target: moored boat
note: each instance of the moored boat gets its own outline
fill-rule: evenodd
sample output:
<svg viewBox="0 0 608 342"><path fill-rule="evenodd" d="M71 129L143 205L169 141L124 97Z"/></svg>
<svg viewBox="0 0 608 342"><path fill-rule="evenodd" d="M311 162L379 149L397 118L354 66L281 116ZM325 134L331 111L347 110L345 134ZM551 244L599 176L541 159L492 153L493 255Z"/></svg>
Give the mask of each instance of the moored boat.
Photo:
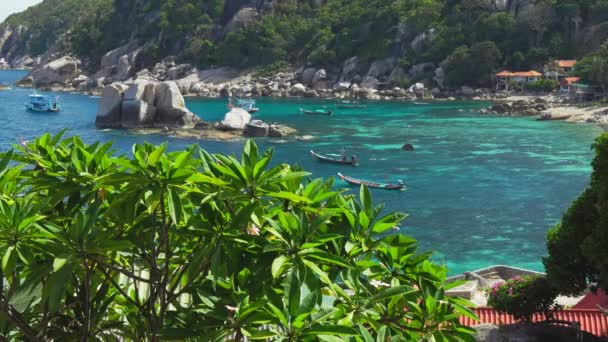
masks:
<svg viewBox="0 0 608 342"><path fill-rule="evenodd" d="M402 191L406 190L405 184L400 179L398 184L390 184L380 183L362 180L346 176L340 173L338 173L339 178L348 183L354 185L365 185L371 188L376 188L388 190L398 190Z"/></svg>
<svg viewBox="0 0 608 342"><path fill-rule="evenodd" d="M236 99L236 104L232 104L232 99L229 100L228 108L232 109L233 108L235 107L240 108L245 110L251 114L258 113L259 109L256 105L256 101L252 99Z"/></svg>
<svg viewBox="0 0 608 342"><path fill-rule="evenodd" d="M338 159L320 155L312 150L311 149L310 153L312 157L322 162L324 162L336 164L348 165L357 166L358 162L357 158L353 156L350 160L348 159Z"/></svg>
<svg viewBox="0 0 608 342"><path fill-rule="evenodd" d="M306 110L302 108L300 108L300 112L304 114L313 115L325 115L329 116L333 114L334 113L330 110L316 109L318 110Z"/></svg>
<svg viewBox="0 0 608 342"><path fill-rule="evenodd" d="M31 94L29 97L28 102L25 103L26 110L34 111L39 112L59 112L61 109L59 102L59 97L52 98L51 96L36 94Z"/></svg>

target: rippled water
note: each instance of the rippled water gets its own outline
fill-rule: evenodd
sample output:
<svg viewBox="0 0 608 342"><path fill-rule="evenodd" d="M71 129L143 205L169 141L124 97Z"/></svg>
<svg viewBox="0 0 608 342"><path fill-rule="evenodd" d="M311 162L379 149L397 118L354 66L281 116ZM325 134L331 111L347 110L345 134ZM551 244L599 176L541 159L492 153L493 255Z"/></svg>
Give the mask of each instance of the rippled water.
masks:
<svg viewBox="0 0 608 342"><path fill-rule="evenodd" d="M262 99L257 102L262 110L256 117L268 122L276 121L297 128L300 135L313 135L316 139L312 141L291 141L287 143L269 139L258 139L263 148L274 147L276 161L301 164L316 177L330 177L339 172L356 177L385 182L405 181L408 187L406 192L373 191L375 202L386 204L387 210L410 213L401 231L419 239L422 248L436 251L435 258L449 267L452 274L500 263L541 270L540 257L545 254L544 238L546 231L560 219L562 213L584 188L588 182L592 152L589 147L602 130L599 126L553 122L537 122L532 119L488 116L479 114L480 103L435 102L427 105L393 102L369 103L367 109L336 110L334 117L307 116L297 113L300 107L315 108L322 104L318 101L298 99ZM6 150L21 137L30 139L46 131L55 132L67 127L69 135L79 134L88 142L114 140L117 151L128 154L133 143L147 141L158 143L168 140L163 136L131 136L121 131L97 131L94 126L97 98L75 94L60 94L64 110L56 115L25 112L23 104L30 91L22 89L0 91L0 149ZM307 152L312 149L325 153L339 153L342 147L359 157L361 165L356 168L316 163ZM219 120L225 112L225 101L216 99L187 99L189 108L206 120ZM169 139L170 148L178 149L194 142L212 152L239 153L243 142L219 142ZM0 73L0 82L12 82L22 76L24 72L4 71ZM415 152L404 152L399 149L407 141L416 147Z"/></svg>

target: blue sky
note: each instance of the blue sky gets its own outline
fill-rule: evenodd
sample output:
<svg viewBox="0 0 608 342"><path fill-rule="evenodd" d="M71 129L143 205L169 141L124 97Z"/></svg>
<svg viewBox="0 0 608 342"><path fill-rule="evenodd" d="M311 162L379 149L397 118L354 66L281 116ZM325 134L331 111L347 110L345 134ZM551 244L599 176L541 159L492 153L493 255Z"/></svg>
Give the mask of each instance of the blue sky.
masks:
<svg viewBox="0 0 608 342"><path fill-rule="evenodd" d="M23 11L30 6L40 3L43 0L0 0L0 22L2 22L11 14Z"/></svg>

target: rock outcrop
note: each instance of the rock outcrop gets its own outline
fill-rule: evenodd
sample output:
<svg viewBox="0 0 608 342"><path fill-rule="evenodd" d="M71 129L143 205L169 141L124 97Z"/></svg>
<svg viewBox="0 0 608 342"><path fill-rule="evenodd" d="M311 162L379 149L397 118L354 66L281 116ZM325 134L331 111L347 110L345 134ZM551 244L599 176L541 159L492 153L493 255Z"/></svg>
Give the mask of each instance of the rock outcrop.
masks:
<svg viewBox="0 0 608 342"><path fill-rule="evenodd" d="M243 130L250 123L251 119L251 114L245 110L240 108L233 108L230 112L226 113L225 117L219 124L218 128L225 130Z"/></svg>
<svg viewBox="0 0 608 342"><path fill-rule="evenodd" d="M184 99L175 82L152 83L154 82L135 82L128 87L118 82L104 87L99 103L96 121L97 128L137 128L170 127L178 128L193 127L201 120L186 108Z"/></svg>
<svg viewBox="0 0 608 342"><path fill-rule="evenodd" d="M51 87L55 86L60 87L70 87L73 79L77 78L80 74L79 65L79 61L69 56L65 56L52 61L42 66L31 71L29 75L17 84L21 86L32 86L37 88L44 87Z"/></svg>

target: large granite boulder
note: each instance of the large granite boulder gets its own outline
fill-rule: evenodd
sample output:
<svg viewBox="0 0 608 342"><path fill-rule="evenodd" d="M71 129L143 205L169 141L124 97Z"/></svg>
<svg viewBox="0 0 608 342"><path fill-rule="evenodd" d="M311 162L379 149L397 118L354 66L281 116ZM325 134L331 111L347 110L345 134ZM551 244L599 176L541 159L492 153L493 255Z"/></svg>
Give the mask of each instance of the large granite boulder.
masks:
<svg viewBox="0 0 608 342"><path fill-rule="evenodd" d="M155 90L156 94L155 99L155 104L157 108L157 112L156 123L178 126L193 126L200 120L186 108L185 101L176 83L168 81L157 85Z"/></svg>
<svg viewBox="0 0 608 342"><path fill-rule="evenodd" d="M381 60L377 60L372 63L368 71L367 76L377 78L377 79L388 75L394 68L396 64L395 58L388 58Z"/></svg>
<svg viewBox="0 0 608 342"><path fill-rule="evenodd" d="M241 130L245 128L247 124L249 124L251 120L251 114L245 110L240 108L233 108L230 112L226 113L225 118L219 123L219 128L225 130Z"/></svg>
<svg viewBox="0 0 608 342"><path fill-rule="evenodd" d="M306 91L306 87L302 84L301 83L297 83L291 87L289 93L293 96L304 96Z"/></svg>
<svg viewBox="0 0 608 342"><path fill-rule="evenodd" d="M317 70L316 69L311 67L312 68L307 68L303 70L298 79L302 82L301 83L307 86L311 86L315 77Z"/></svg>
<svg viewBox="0 0 608 342"><path fill-rule="evenodd" d="M96 126L99 128L121 128L121 107L123 99L123 95L126 88L124 85L117 83L104 87L103 92L98 104L98 110L96 118Z"/></svg>
<svg viewBox="0 0 608 342"><path fill-rule="evenodd" d="M269 129L269 125L260 121L261 120L253 120L245 126L243 133L244 136L251 137L264 137L268 136Z"/></svg>
<svg viewBox="0 0 608 342"><path fill-rule="evenodd" d="M351 81L353 77L357 74L359 63L359 57L358 59L357 55L346 60L343 64L342 71L341 80L346 81Z"/></svg>
<svg viewBox="0 0 608 342"><path fill-rule="evenodd" d="M363 88L374 89L378 87L379 81L378 79L372 76L368 76L364 77L360 84L360 87Z"/></svg>
<svg viewBox="0 0 608 342"><path fill-rule="evenodd" d="M140 100L128 100L124 99L121 104L121 128L131 128L148 127L153 125L156 115L156 108L152 105Z"/></svg>
<svg viewBox="0 0 608 342"><path fill-rule="evenodd" d="M224 30L224 34L236 31L247 26L256 21L258 17L258 13L256 9L251 7L243 7L237 11L231 19L226 25Z"/></svg>
<svg viewBox="0 0 608 342"><path fill-rule="evenodd" d="M69 56L65 56L52 61L40 67L33 70L28 76L31 77L33 87L62 86L66 86L75 78L80 75L79 62L75 59Z"/></svg>
<svg viewBox="0 0 608 342"><path fill-rule="evenodd" d="M174 82L155 83L143 81L133 83L130 87L117 83L106 86L103 90L103 94L99 102L96 124L98 128L138 128L171 127L192 128L201 120L186 108L184 99Z"/></svg>
<svg viewBox="0 0 608 342"><path fill-rule="evenodd" d="M296 130L290 127L282 125L274 125L274 124L269 126L268 136L271 137L283 137L292 134L296 132Z"/></svg>

